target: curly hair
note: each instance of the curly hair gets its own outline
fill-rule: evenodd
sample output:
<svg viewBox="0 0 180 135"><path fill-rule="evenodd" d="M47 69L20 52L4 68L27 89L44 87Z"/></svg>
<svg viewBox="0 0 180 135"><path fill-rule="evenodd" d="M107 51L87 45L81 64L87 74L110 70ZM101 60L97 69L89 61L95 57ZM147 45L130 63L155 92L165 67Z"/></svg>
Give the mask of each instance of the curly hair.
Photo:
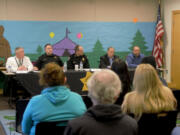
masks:
<svg viewBox="0 0 180 135"><path fill-rule="evenodd" d="M63 71L63 68L58 65L55 63L50 63L46 64L44 68L41 70L40 75L40 81L39 79L40 85L47 86L53 86L64 85L65 83L65 75Z"/></svg>

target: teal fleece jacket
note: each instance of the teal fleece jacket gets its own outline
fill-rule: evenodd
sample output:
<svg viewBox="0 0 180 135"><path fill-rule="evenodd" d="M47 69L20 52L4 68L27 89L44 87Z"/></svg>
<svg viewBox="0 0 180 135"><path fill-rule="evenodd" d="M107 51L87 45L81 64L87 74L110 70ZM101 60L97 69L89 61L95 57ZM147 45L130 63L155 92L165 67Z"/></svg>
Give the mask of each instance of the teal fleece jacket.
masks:
<svg viewBox="0 0 180 135"><path fill-rule="evenodd" d="M70 120L74 118L78 117L84 114L87 110L85 105L80 95L76 93L71 91L65 86L55 86L53 87L49 87L44 89L41 93L42 94L33 97L28 104L23 116L22 125L22 129L23 133L30 135L35 135L35 130L37 123L47 121L59 121Z"/></svg>

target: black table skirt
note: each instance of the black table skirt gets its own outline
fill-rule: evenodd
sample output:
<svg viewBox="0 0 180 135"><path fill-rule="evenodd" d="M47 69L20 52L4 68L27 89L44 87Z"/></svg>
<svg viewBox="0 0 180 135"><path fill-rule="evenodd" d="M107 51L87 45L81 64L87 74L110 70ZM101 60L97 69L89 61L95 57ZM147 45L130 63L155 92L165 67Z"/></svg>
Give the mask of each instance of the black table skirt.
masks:
<svg viewBox="0 0 180 135"><path fill-rule="evenodd" d="M23 74L16 74L16 79L29 93L33 96L39 94L40 94L44 87L39 85L39 73L33 72L29 72L31 73ZM68 87L73 91L78 93L82 95L86 95L87 93L87 91L82 91L82 89L84 85L81 81L80 79L85 77L87 72L85 71L67 71L69 72L65 72L65 74L67 78L67 85L66 83L67 87Z"/></svg>
<svg viewBox="0 0 180 135"><path fill-rule="evenodd" d="M44 87L39 85L39 73L35 72L28 72L30 73L22 74L15 74L13 78L15 79L14 84L16 80L16 85L10 85L13 86L17 86L18 83L20 85L32 96L40 94ZM85 90L86 91L82 90L85 84L81 81L81 79L86 77L87 73L86 71L66 71L65 74L67 78L67 84L66 84L71 90L80 94L81 95L87 95L87 89ZM130 77L132 82L134 74L134 70L130 69L132 70L129 70ZM9 80L8 78L5 83L7 86ZM7 90L4 90L4 93L7 93Z"/></svg>

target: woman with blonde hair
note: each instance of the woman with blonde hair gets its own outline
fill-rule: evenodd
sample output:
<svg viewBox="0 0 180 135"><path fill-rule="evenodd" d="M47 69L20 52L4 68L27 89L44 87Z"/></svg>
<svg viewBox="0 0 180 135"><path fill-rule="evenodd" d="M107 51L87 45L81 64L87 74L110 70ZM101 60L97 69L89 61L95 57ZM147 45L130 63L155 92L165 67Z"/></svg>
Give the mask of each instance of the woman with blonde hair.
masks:
<svg viewBox="0 0 180 135"><path fill-rule="evenodd" d="M156 71L151 65L147 64L140 64L137 68L135 72L135 74L133 84L134 91L131 92L126 95L122 105L122 108L123 112L128 113L134 114L136 118L141 117L142 113L157 113L167 111L175 110L176 108L176 100L171 90L167 87L163 86L163 85L158 76Z"/></svg>

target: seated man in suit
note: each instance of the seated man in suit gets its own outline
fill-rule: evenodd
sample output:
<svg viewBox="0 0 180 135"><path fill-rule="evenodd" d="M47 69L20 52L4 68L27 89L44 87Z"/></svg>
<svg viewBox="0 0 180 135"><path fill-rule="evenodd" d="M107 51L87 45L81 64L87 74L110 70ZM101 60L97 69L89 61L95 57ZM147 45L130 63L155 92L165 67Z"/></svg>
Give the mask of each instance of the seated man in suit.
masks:
<svg viewBox="0 0 180 135"><path fill-rule="evenodd" d="M85 56L87 55L84 55L83 47L79 45L78 44L75 48L75 53L71 55L67 63L67 68L70 69L75 69L75 65L78 65L80 68L80 62L82 62L83 66L83 68L90 68L88 60L89 59Z"/></svg>
<svg viewBox="0 0 180 135"><path fill-rule="evenodd" d="M109 47L107 51L107 55L106 53L105 55L100 57L100 61L99 68L109 68L110 69L112 64L114 60L120 58L118 56L114 55L114 48L113 47Z"/></svg>
<svg viewBox="0 0 180 135"><path fill-rule="evenodd" d="M11 57L8 58L6 64L6 69L10 71L10 72L25 71L31 71L33 68L33 66L29 58L30 57L24 56L24 48L20 47L17 47L15 50L15 56Z"/></svg>
<svg viewBox="0 0 180 135"><path fill-rule="evenodd" d="M134 46L133 48L133 52L127 56L126 61L129 68L136 68L137 66L138 65L139 65L144 57L144 56L145 55L140 53L140 48L138 46Z"/></svg>
<svg viewBox="0 0 180 135"><path fill-rule="evenodd" d="M40 70L47 64L51 62L54 62L60 66L63 67L63 63L59 57L60 56L58 56L54 54L53 55L53 50L52 45L48 43L49 44L47 44L44 46L45 54L41 55L38 59L35 64L34 70Z"/></svg>

